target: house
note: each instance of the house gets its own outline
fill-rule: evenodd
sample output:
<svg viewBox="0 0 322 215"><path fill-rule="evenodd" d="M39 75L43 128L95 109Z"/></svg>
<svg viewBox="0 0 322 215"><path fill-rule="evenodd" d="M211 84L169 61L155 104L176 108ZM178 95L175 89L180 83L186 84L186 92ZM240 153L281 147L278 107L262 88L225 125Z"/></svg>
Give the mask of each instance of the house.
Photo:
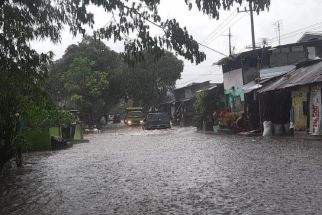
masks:
<svg viewBox="0 0 322 215"><path fill-rule="evenodd" d="M310 128L309 123L308 107L309 101L308 94L311 93L311 88L312 81L306 82L305 83L291 78L292 77L304 78L305 73L311 70L311 63L318 62L322 55L322 40L308 40L310 41L283 45L272 48L272 52L270 54L270 66L272 70L283 67L285 68L289 67L282 76L268 83L256 92L261 94L259 99L257 96L259 102L260 116L260 123L268 120L278 124L286 124L290 122L294 125L295 130L300 130L305 131ZM287 87L279 87L281 80ZM305 35L301 38L305 39ZM295 85L295 81L299 83Z"/></svg>
<svg viewBox="0 0 322 215"><path fill-rule="evenodd" d="M298 64L302 62L313 61L322 57L322 40L309 40L308 36L304 36L302 41L297 43L282 45L275 47L269 47L242 53L223 59L218 63L223 66L224 84L225 89L226 105L234 112L244 111L248 117L250 128L259 128L264 120L270 118L277 123L289 122L289 110L292 106L292 101L289 93L283 92L279 92L279 96L267 93L263 94L259 97L260 89L275 82L280 77L294 70ZM272 110L269 109L270 105L275 105ZM268 101L264 105L261 100ZM275 114L277 110L279 114Z"/></svg>
<svg viewBox="0 0 322 215"><path fill-rule="evenodd" d="M270 68L259 69L259 74L260 78L247 84L242 87L242 90L244 94L245 100L244 111L249 121L249 127L252 129L256 129L261 127L262 120L261 115L260 98L259 100L258 90L275 81L280 76L285 74L295 68L295 66L293 65L285 65L287 66L283 66Z"/></svg>
<svg viewBox="0 0 322 215"><path fill-rule="evenodd" d="M322 74L322 62L321 58L316 60L310 60L297 64L295 69L282 76L272 83L261 89L259 91L262 100L261 105L263 108L262 113L264 120L269 120L276 124L284 124L291 123L295 130L310 131L311 134L316 135L322 135L321 116L322 112L321 110L322 102L321 104Z"/></svg>
<svg viewBox="0 0 322 215"><path fill-rule="evenodd" d="M217 64L222 66L223 73L224 91L226 103L227 108L228 108L234 112L240 112L244 111L245 105L245 95L242 89L244 85L259 79L259 69L264 67L268 67L269 63L269 48L264 48L241 53L236 55L234 55L221 59Z"/></svg>
<svg viewBox="0 0 322 215"><path fill-rule="evenodd" d="M175 107L175 99L173 91L168 91L166 95L166 96L161 99L161 102L158 108L159 111L166 113L172 118L174 117Z"/></svg>
<svg viewBox="0 0 322 215"><path fill-rule="evenodd" d="M212 93L218 94L222 94L223 93L219 93L220 89L223 89L221 84L210 83L210 81L205 81L207 82L196 83L192 83L183 87L175 89L174 92L175 101L174 104L174 109L173 118L176 119L177 123L181 125L182 126L188 126L193 125L193 119L196 113L195 112L193 105L197 95L200 91L206 90ZM216 100L216 96L212 99Z"/></svg>

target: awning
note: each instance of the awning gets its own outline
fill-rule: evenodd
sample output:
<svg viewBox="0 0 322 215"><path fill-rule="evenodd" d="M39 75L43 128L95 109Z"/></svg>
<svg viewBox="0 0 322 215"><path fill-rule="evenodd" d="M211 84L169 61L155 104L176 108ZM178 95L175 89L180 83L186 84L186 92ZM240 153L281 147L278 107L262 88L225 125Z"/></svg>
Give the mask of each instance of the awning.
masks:
<svg viewBox="0 0 322 215"><path fill-rule="evenodd" d="M271 68L261 69L260 72L260 80L258 81L252 81L242 87L242 89L244 93L248 93L261 88L266 85L265 84L265 83L273 79L283 75L287 73L296 68L297 67L293 65L289 65L287 66L275 67Z"/></svg>
<svg viewBox="0 0 322 215"><path fill-rule="evenodd" d="M315 83L322 82L322 64L321 60L313 60L315 61L310 61L299 64L297 69L292 70L276 80L272 83L266 86L259 90L260 93L271 91L288 88L292 87L305 85Z"/></svg>

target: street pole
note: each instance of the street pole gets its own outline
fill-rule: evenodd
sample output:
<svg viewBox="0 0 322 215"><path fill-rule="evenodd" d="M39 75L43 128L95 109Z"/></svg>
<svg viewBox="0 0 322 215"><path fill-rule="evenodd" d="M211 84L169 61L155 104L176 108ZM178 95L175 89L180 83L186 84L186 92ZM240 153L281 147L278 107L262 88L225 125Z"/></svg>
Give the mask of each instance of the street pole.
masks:
<svg viewBox="0 0 322 215"><path fill-rule="evenodd" d="M280 30L280 22L278 22L277 26L278 30L279 40L279 46L281 43Z"/></svg>
<svg viewBox="0 0 322 215"><path fill-rule="evenodd" d="M252 1L249 1L249 7L251 22L251 28L252 38L252 42L253 50L254 50L256 49L255 40L254 24L253 11Z"/></svg>
<svg viewBox="0 0 322 215"><path fill-rule="evenodd" d="M231 35L232 37L231 32L231 28L229 28L229 35L228 33L229 41L229 54L231 57L232 53L231 40Z"/></svg>
<svg viewBox="0 0 322 215"><path fill-rule="evenodd" d="M228 35L224 35L222 36L227 36L229 39L229 56L233 55L232 54L232 49L231 40L232 34L231 33L231 29L229 26L229 31Z"/></svg>
<svg viewBox="0 0 322 215"><path fill-rule="evenodd" d="M247 10L245 6L245 9L242 11L240 11L238 7L237 9L238 13L246 12L250 12L251 26L252 42L252 47L254 51L256 49L255 38L254 22L253 11L253 3L252 5L253 0L249 0L249 9Z"/></svg>

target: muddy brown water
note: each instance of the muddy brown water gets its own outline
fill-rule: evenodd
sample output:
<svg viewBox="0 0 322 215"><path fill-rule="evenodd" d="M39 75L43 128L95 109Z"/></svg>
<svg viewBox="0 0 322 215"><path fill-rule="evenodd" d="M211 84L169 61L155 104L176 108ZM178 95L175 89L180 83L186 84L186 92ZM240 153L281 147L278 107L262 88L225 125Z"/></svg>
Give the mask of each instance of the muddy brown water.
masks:
<svg viewBox="0 0 322 215"><path fill-rule="evenodd" d="M79 144L70 149L61 151L29 153L25 155L25 165L22 169L12 168L0 176L0 214L76 214L211 214L322 214L322 143L317 141L306 141L294 138L249 138L225 135L207 135L196 133L194 128L175 128L164 130L143 131L139 128L129 128L120 126L112 128L101 134L89 135L90 143Z"/></svg>

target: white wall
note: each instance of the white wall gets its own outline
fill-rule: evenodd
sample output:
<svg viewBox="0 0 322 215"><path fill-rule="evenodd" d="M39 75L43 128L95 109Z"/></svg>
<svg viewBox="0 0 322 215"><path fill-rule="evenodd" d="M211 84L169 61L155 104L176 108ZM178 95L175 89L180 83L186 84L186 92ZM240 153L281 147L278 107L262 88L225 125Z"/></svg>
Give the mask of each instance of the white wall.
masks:
<svg viewBox="0 0 322 215"><path fill-rule="evenodd" d="M241 87L243 86L243 82L242 69L236 69L238 70L234 70L224 73L223 75L224 89L227 90L234 86L235 87Z"/></svg>

